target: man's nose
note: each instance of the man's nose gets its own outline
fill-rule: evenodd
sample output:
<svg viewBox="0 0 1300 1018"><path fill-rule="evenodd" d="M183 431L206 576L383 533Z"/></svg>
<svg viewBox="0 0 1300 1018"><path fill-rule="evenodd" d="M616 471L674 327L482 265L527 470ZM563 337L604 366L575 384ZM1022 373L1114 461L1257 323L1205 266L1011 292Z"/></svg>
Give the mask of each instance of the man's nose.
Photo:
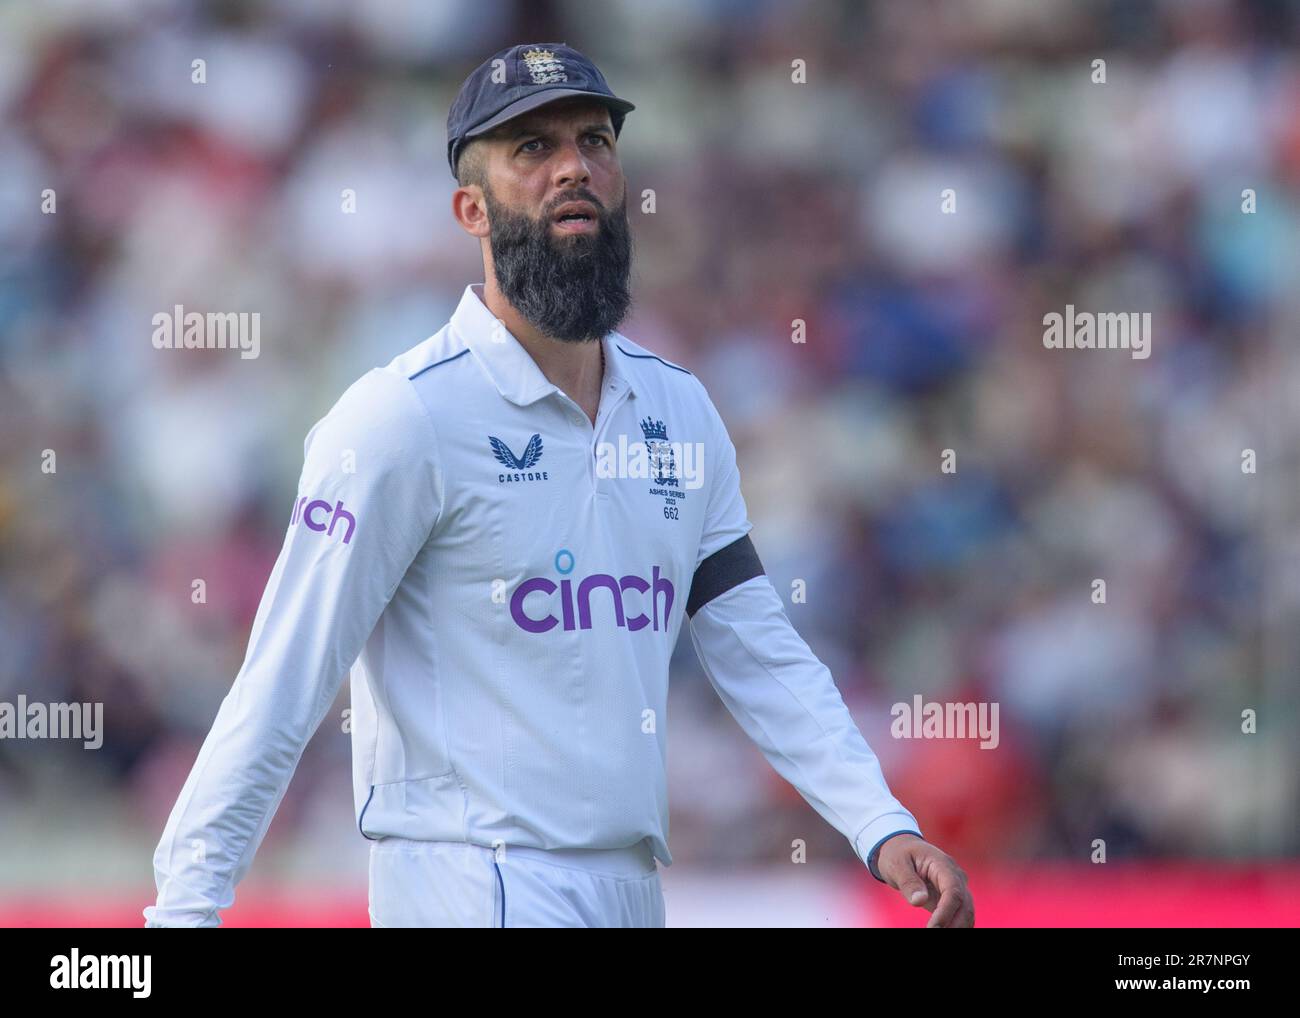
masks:
<svg viewBox="0 0 1300 1018"><path fill-rule="evenodd" d="M590 182L590 172L586 161L576 141L571 141L562 146L557 156L554 174L554 182L556 186L565 186L584 185Z"/></svg>

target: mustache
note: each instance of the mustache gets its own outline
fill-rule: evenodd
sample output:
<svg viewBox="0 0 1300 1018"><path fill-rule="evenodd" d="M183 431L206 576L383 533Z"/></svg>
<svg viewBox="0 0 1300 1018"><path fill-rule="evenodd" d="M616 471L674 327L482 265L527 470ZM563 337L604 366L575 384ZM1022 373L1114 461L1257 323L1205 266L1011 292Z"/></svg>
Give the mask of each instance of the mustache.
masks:
<svg viewBox="0 0 1300 1018"><path fill-rule="evenodd" d="M586 202L592 205L601 219L605 219L608 214L608 210L593 193L585 189L578 189L566 193L556 198L542 216L543 220L549 222L553 217L555 213L562 205L574 202Z"/></svg>

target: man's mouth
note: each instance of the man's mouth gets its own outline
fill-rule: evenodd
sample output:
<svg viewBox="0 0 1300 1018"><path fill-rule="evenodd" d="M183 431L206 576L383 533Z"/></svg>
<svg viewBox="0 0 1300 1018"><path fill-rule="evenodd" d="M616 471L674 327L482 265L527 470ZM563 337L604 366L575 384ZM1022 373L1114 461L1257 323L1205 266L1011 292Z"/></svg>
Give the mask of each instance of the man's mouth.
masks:
<svg viewBox="0 0 1300 1018"><path fill-rule="evenodd" d="M594 209L588 203L567 203L559 208L553 216L553 222L557 229L567 233L585 233L592 232L597 228L598 222Z"/></svg>

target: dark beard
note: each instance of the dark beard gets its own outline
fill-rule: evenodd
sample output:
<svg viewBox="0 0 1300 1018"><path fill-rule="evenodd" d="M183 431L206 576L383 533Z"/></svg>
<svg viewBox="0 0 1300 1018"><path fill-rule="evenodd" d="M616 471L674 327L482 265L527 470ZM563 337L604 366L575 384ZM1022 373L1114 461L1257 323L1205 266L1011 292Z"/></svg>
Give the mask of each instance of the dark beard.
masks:
<svg viewBox="0 0 1300 1018"><path fill-rule="evenodd" d="M580 189L565 195L563 201L588 201L596 208L599 225L594 235L555 236L549 211L539 221L497 203L486 185L484 191L490 222L490 242L496 281L504 297L535 329L554 339L579 342L601 339L625 319L631 303L629 286L632 246L626 211L626 192L620 205L611 211L604 208L590 192Z"/></svg>

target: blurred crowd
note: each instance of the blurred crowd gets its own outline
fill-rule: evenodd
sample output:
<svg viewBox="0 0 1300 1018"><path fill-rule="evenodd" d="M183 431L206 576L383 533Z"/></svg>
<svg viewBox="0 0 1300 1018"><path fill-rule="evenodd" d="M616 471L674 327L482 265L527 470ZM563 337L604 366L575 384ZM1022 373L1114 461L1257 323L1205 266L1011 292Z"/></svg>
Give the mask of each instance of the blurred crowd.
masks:
<svg viewBox="0 0 1300 1018"><path fill-rule="evenodd" d="M85 873L104 873L95 853L118 836L138 854L117 865L124 880L149 880L148 855L246 649L250 625L286 528L308 429L354 379L441 328L468 283L482 281L479 247L453 223L444 136L447 106L465 74L494 51L520 41L565 41L586 53L636 106L619 139L636 248L634 313L620 331L701 376L736 441L755 544L794 624L829 669L892 785L926 835L961 860L1089 859L1102 838L1110 858L1279 856L1297 851L1297 626L1297 445L1300 101L1296 4L1218 0L792 3L710 0L514 3L498 0L292 0L212 3L64 0L0 6L0 701L103 701L103 748L0 741L0 883L35 879L67 842ZM783 861L800 838L813 858L851 860L851 849L761 758L710 688L684 630L673 662L670 739L671 848L678 863ZM305 754L266 844L329 861L332 846L357 842L341 699ZM151 318L174 307L261 312L261 357L153 348ZM1079 310L1152 313L1152 355L1043 348L1043 315ZM1000 704L1000 745L891 737L891 706L923 699Z"/></svg>

